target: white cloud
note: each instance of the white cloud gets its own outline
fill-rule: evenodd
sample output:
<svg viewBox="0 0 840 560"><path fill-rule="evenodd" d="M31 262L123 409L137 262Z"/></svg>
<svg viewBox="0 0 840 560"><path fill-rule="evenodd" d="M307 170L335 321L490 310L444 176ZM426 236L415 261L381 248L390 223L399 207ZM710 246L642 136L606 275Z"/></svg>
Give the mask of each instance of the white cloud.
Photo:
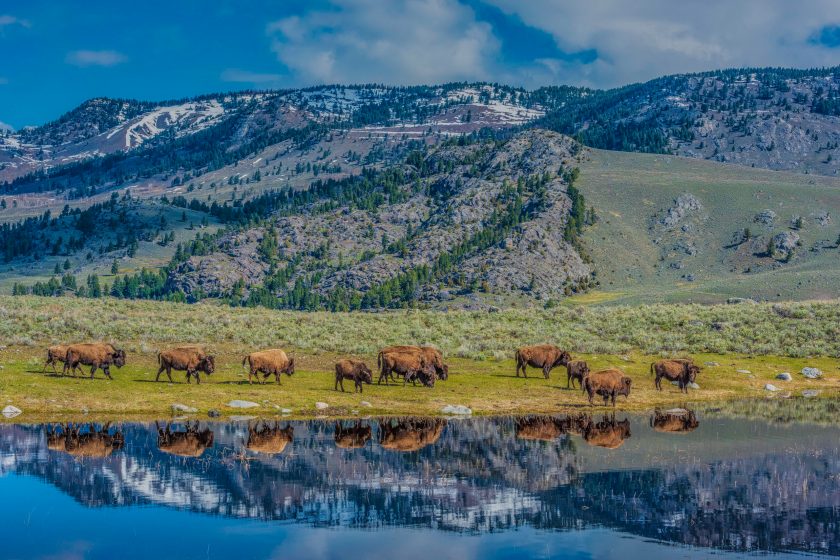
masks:
<svg viewBox="0 0 840 560"><path fill-rule="evenodd" d="M77 50L67 54L65 61L69 64L81 67L99 66L108 67L122 63L126 61L127 57L121 53L113 50Z"/></svg>
<svg viewBox="0 0 840 560"><path fill-rule="evenodd" d="M282 78L281 74L267 73L258 73L234 68L230 68L223 71L220 77L223 81L230 82L238 82L258 84L268 84L281 82Z"/></svg>
<svg viewBox="0 0 840 560"><path fill-rule="evenodd" d="M8 15L0 15L0 29L8 26L17 25L28 28L32 26L28 20L18 18L14 16Z"/></svg>
<svg viewBox="0 0 840 560"><path fill-rule="evenodd" d="M412 84L492 78L492 62L498 53L500 45L489 24L477 20L473 11L455 0L396 0L385 2L377 0L333 0L334 9L311 12L303 16L286 18L269 24L267 31L272 39L272 48L279 60L303 83L336 83L385 82L395 84Z"/></svg>
<svg viewBox="0 0 840 560"><path fill-rule="evenodd" d="M840 23L840 3L835 0L801 0L794 3L787 0L707 0L703 2L675 2L671 0L600 0L596 2L568 2L556 0L487 0L507 13L518 16L525 24L549 32L563 51L571 52L595 48L599 56L592 64L542 63L552 81L607 87L645 80L666 74L745 66L790 66L805 67L837 65L840 61L840 52L817 45L807 39L824 26Z"/></svg>

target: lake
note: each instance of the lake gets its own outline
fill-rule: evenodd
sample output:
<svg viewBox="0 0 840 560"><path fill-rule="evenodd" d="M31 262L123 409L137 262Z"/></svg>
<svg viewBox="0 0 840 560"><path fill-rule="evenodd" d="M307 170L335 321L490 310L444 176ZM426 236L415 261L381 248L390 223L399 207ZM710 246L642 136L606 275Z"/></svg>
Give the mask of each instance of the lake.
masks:
<svg viewBox="0 0 840 560"><path fill-rule="evenodd" d="M840 448L837 428L679 413L658 415L581 415L544 417L451 419L414 418L349 421L269 421L138 423L79 425L0 425L0 558L126 559L141 558L213 559L320 558L643 558L654 559L725 557L840 555Z"/></svg>

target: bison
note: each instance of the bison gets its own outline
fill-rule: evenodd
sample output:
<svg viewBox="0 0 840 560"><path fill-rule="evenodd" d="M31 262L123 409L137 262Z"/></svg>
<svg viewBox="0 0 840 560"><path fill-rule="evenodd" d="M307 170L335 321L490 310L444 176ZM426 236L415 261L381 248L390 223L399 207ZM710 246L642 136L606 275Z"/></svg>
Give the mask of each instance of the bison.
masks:
<svg viewBox="0 0 840 560"><path fill-rule="evenodd" d="M385 449L403 452L413 452L435 443L440 437L446 424L446 420L435 418L409 418L393 421L380 421L379 428L379 443Z"/></svg>
<svg viewBox="0 0 840 560"><path fill-rule="evenodd" d="M185 431L172 431L169 423L163 428L156 422L158 433L158 448L162 452L182 457L197 458L201 456L205 450L212 447L214 442L214 433L209 428L199 431L199 424L196 420L195 424L187 422Z"/></svg>
<svg viewBox="0 0 840 560"><path fill-rule="evenodd" d="M410 381L415 385L418 378L425 387L433 387L435 383L435 372L434 368L422 355L411 352L406 353L394 352L381 354L379 364L381 368L378 383L381 383L383 379L388 383L388 378L394 373L403 376L404 380L403 385Z"/></svg>
<svg viewBox="0 0 840 560"><path fill-rule="evenodd" d="M101 368L108 379L113 379L109 369L112 364L120 368L126 364L126 355L124 350L120 349L116 349L113 345L105 343L84 343L82 344L75 344L68 346L65 359L63 374L67 374L68 368L75 375L75 369L81 370L80 365L87 365L91 366L91 378L93 378L97 369Z"/></svg>
<svg viewBox="0 0 840 560"><path fill-rule="evenodd" d="M621 446L627 438L631 437L630 427L630 423L628 419L617 422L614 417L604 417L603 421L596 423L590 421L587 425L583 433L584 440L590 445L611 449L615 449Z"/></svg>
<svg viewBox="0 0 840 560"><path fill-rule="evenodd" d="M289 376L293 375L295 371L295 364L294 357L289 358L283 350L277 349L271 349L267 350L254 352L245 357L242 362L243 368L247 362L249 366L248 382L252 385L252 377L256 377L257 381L262 384L272 373L276 379L276 383L280 385L280 374L284 373ZM263 382L259 378L259 373L263 373Z"/></svg>
<svg viewBox="0 0 840 560"><path fill-rule="evenodd" d="M65 362L68 345L56 345L48 347L47 351L47 359L41 373L45 373L47 366L51 365L54 373L57 374L56 363L59 362L63 363Z"/></svg>
<svg viewBox="0 0 840 560"><path fill-rule="evenodd" d="M363 392L363 383L372 384L372 372L365 363L359 360L351 359L342 359L335 364L335 391L340 385L342 393L344 392L343 379L353 380L355 386L355 392Z"/></svg>
<svg viewBox="0 0 840 560"><path fill-rule="evenodd" d="M159 367L155 381L159 381L160 375L165 371L170 383L173 381L171 375L171 370L186 371L186 381L191 384L191 377L195 377L196 381L200 384L200 379L199 372L205 372L208 376L215 372L215 359L213 355L208 355L202 347L193 345L184 345L160 352L157 355Z"/></svg>
<svg viewBox="0 0 840 560"><path fill-rule="evenodd" d="M561 419L550 416L526 416L516 419L515 434L518 439L528 440L551 441L567 433L566 427Z"/></svg>
<svg viewBox="0 0 840 560"><path fill-rule="evenodd" d="M60 432L57 428L47 428L47 445L50 450L63 452L77 458L102 458L110 456L113 452L122 449L124 445L124 435L118 430L112 435L109 430L110 423L97 430L91 422L84 433L81 426L77 425L66 424Z"/></svg>
<svg viewBox="0 0 840 560"><path fill-rule="evenodd" d="M448 365L444 363L442 353L434 347L428 346L395 345L382 349L379 353L377 359L377 363L380 368L383 357L388 354L397 353L403 353L416 354L424 358L425 361L431 364L435 371L436 378L445 381L448 379Z"/></svg>
<svg viewBox="0 0 840 560"><path fill-rule="evenodd" d="M554 368L562 365L564 366L572 359L568 352L562 350L555 346L546 344L532 346L525 346L518 349L515 354L516 364L516 376L519 377L520 371L527 378L527 366L541 368L546 379L550 378L550 371Z"/></svg>
<svg viewBox="0 0 840 560"><path fill-rule="evenodd" d="M574 380L577 380L582 389L583 383L583 379L590 371L590 369L585 361L581 360L574 360L576 361L571 361L566 364L567 372L567 388L574 388Z"/></svg>
<svg viewBox="0 0 840 560"><path fill-rule="evenodd" d="M680 391L687 393L689 385L695 382L697 374L700 372L700 368L694 364L691 360L681 359L675 360L661 360L655 363L651 364L650 369L651 373L655 373L655 387L661 391L661 379L664 378L670 381L677 381Z"/></svg>
<svg viewBox="0 0 840 560"><path fill-rule="evenodd" d="M699 425L695 415L694 411L682 409L671 409L664 412L656 410L650 420L650 425L655 431L667 433L686 433L695 430Z"/></svg>
<svg viewBox="0 0 840 560"><path fill-rule="evenodd" d="M248 427L249 433L246 448L254 452L273 455L282 453L289 443L293 441L294 433L294 429L290 424L285 428L281 429L278 422L274 422L273 426L269 426L267 422L263 421L254 423L253 426L250 422Z"/></svg>
<svg viewBox="0 0 840 560"><path fill-rule="evenodd" d="M615 407L616 395L622 395L629 397L632 381L619 369L615 368L611 368L588 374L583 381L583 390L587 393L590 406L592 403L595 393L603 397L605 407L610 399Z"/></svg>
<svg viewBox="0 0 840 560"><path fill-rule="evenodd" d="M362 426L361 422L357 422L354 426L346 427L339 422L336 424L334 438L336 446L343 449L355 449L364 447L367 442L371 439L372 434L372 430L370 426Z"/></svg>

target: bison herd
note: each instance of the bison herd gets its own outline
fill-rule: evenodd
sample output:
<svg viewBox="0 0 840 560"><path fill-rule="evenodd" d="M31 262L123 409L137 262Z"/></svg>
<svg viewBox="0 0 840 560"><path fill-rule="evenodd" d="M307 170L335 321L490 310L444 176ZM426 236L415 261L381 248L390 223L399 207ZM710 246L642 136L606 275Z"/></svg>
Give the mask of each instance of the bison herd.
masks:
<svg viewBox="0 0 840 560"><path fill-rule="evenodd" d="M576 381L592 405L595 397L602 397L605 406L611 403L614 407L618 396L629 397L633 382L621 369L614 367L592 372L585 360L573 360L570 353L553 345L522 346L515 351L516 377L527 377L527 367L539 368L547 380L555 367L564 366L567 372L567 388L574 388ZM436 380L448 380L449 368L439 350L430 346L397 345L384 348L377 354L378 384L402 381L403 387L409 382L431 388L435 386ZM89 366L91 379L99 368L111 380L110 366L122 367L126 362L126 352L108 343L82 343L78 344L50 346L47 350L47 359L42 372L50 365L57 374L56 363L63 363L62 375L83 372L82 366ZM201 383L200 373L210 376L216 370L216 359L200 345L186 344L159 352L157 356L158 370L154 381L159 381L163 372L172 383L172 370L185 371L187 383ZM290 377L295 371L295 358L288 356L282 349L269 349L251 353L243 358L242 366L247 368L249 385L255 380L262 385L272 376L279 385L282 373ZM655 388L661 391L661 379L674 383L684 392L694 385L700 369L690 358L660 360L650 366ZM344 381L352 382L355 392L363 392L363 384L373 384L373 372L364 361L349 358L339 360L335 365L335 390L345 392Z"/></svg>

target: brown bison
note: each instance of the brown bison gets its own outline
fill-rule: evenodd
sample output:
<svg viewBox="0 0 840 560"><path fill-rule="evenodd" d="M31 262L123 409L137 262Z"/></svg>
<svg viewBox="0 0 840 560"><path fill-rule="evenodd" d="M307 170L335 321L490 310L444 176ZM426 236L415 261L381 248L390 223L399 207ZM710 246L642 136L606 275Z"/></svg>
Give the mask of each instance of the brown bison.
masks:
<svg viewBox="0 0 840 560"><path fill-rule="evenodd" d="M588 364L582 360L574 360L576 361L571 361L566 364L567 372L567 388L574 388L574 381L577 380L582 389L583 383L583 379L590 371Z"/></svg>
<svg viewBox="0 0 840 560"><path fill-rule="evenodd" d="M64 452L76 458L102 458L110 456L113 452L122 449L124 445L124 436L119 430L112 435L109 430L111 424L107 424L97 431L92 422L84 433L81 426L68 424L64 426L62 431L52 428L47 430L47 445L50 450Z"/></svg>
<svg viewBox="0 0 840 560"><path fill-rule="evenodd" d="M562 419L550 416L526 416L516 419L515 434L518 439L528 440L551 441L567 433L567 430Z"/></svg>
<svg viewBox="0 0 840 560"><path fill-rule="evenodd" d="M622 395L629 397L632 381L619 369L615 368L611 368L588 374L583 381L583 389L587 394L590 405L593 404L593 397L597 394L603 397L605 407L610 399L615 407L616 395Z"/></svg>
<svg viewBox="0 0 840 560"><path fill-rule="evenodd" d="M603 421L596 423L590 421L586 427L583 433L584 440L590 445L611 449L615 449L621 446L627 438L631 437L630 427L630 423L628 419L616 422L614 418L604 417Z"/></svg>
<svg viewBox="0 0 840 560"><path fill-rule="evenodd" d="M379 443L385 449L403 452L412 452L437 442L441 435L446 424L446 420L434 418L409 418L379 422Z"/></svg>
<svg viewBox="0 0 840 560"><path fill-rule="evenodd" d="M208 355L202 347L193 345L184 345L157 353L159 367L156 377L156 381L159 381L160 375L165 371L170 382L172 383L171 370L186 371L186 381L191 384L191 377L195 377L196 381L200 384L200 379L199 372L205 372L208 376L215 372L215 359L213 355Z"/></svg>
<svg viewBox="0 0 840 560"><path fill-rule="evenodd" d="M415 385L418 378L425 387L433 387L436 379L434 367L426 361L425 357L417 353L411 352L404 353L400 352L382 353L378 362L381 368L378 383L381 383L383 379L388 383L388 378L394 374L404 377L403 385L410 381Z"/></svg>
<svg viewBox="0 0 840 560"><path fill-rule="evenodd" d="M126 364L126 355L123 349L116 349L113 345L105 343L85 343L69 345L66 352L63 373L65 375L69 369L75 377L75 369L81 370L81 365L86 365L91 366L91 378L93 378L96 370L101 368L108 379L113 379L109 369L112 364L120 368Z"/></svg>
<svg viewBox="0 0 840 560"><path fill-rule="evenodd" d="M541 368L546 379L550 378L550 371L554 368L562 365L564 366L572 359L568 352L562 350L555 346L547 344L531 346L524 346L518 349L515 354L516 364L516 376L519 377L520 371L527 378L527 366Z"/></svg>
<svg viewBox="0 0 840 560"><path fill-rule="evenodd" d="M276 384L280 384L280 374L284 373L288 376L294 375L295 369L295 364L294 357L289 358L283 350L277 349L270 349L268 350L254 352L245 357L242 362L243 368L247 362L249 366L248 382L252 385L252 377L255 377L259 383L263 383L272 374L276 377ZM259 373L263 373L263 381L259 381Z"/></svg>
<svg viewBox="0 0 840 560"><path fill-rule="evenodd" d="M197 458L201 456L205 450L213 446L214 440L214 433L209 428L199 431L199 426L198 422L192 423L187 422L185 431L172 431L169 423L167 423L164 430L156 421L158 432L158 448L162 452L182 457Z"/></svg>
<svg viewBox="0 0 840 560"><path fill-rule="evenodd" d="M263 421L254 423L253 425L249 422L249 433L246 448L254 452L273 455L282 453L289 443L293 441L294 433L294 429L290 424L285 428L281 429L278 422L274 422L273 426L269 426L267 422Z"/></svg>
<svg viewBox="0 0 840 560"><path fill-rule="evenodd" d="M436 378L445 381L448 379L448 365L444 363L442 353L437 349L431 346L422 346L397 345L383 348L379 353L377 360L378 365L381 369L381 362L383 355L391 353L415 353L421 356L434 367Z"/></svg>
<svg viewBox="0 0 840 560"><path fill-rule="evenodd" d="M335 364L335 391L340 385L342 393L344 392L343 379L353 380L355 387L355 392L363 392L363 383L372 384L372 372L365 363L359 360L351 359L342 359Z"/></svg>
<svg viewBox="0 0 840 560"><path fill-rule="evenodd" d="M682 359L675 359L673 360L661 360L655 363L651 364L650 369L651 373L655 373L655 385L657 389L661 391L661 380L663 377L669 381L677 381L680 391L687 393L689 385L695 382L697 375L701 369L690 360Z"/></svg>
<svg viewBox="0 0 840 560"><path fill-rule="evenodd" d="M61 362L62 364L65 362L68 345L55 345L49 347L47 350L47 359L42 371L43 374L46 370L47 366L51 365L54 373L57 374L56 363Z"/></svg>
<svg viewBox="0 0 840 560"><path fill-rule="evenodd" d="M343 449L355 449L364 447L367 442L371 439L372 434L372 430L370 426L362 426L361 422L357 422L354 426L346 427L339 422L336 424L334 438L336 446Z"/></svg>
<svg viewBox="0 0 840 560"><path fill-rule="evenodd" d="M672 409L662 412L656 410L650 420L650 425L655 431L669 433L686 433L695 430L699 425L694 412L690 410L680 409Z"/></svg>

